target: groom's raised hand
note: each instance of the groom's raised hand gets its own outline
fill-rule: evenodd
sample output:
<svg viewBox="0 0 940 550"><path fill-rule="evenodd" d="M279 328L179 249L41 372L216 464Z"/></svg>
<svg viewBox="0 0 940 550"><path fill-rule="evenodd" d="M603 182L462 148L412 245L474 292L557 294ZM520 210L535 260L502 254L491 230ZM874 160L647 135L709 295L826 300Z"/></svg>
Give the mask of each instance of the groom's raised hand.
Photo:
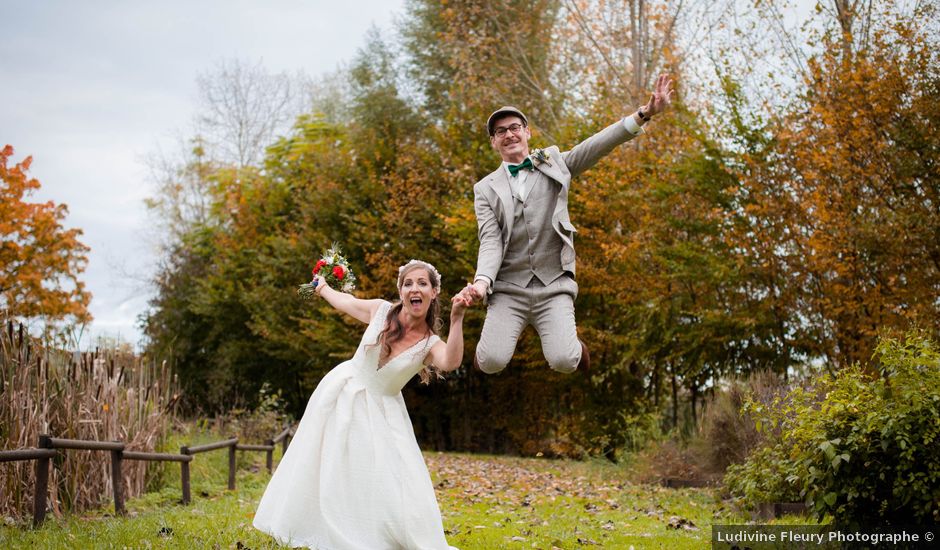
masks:
<svg viewBox="0 0 940 550"><path fill-rule="evenodd" d="M671 103L674 90L672 87L673 81L668 74L663 73L657 78L654 89L648 102L643 111L650 117L660 113Z"/></svg>

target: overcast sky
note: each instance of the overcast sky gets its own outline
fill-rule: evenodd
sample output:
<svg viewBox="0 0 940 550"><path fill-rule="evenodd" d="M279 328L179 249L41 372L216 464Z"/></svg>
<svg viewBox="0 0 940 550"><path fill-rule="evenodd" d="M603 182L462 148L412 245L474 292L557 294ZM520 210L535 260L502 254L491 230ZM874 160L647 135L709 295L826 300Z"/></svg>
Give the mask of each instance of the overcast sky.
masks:
<svg viewBox="0 0 940 550"><path fill-rule="evenodd" d="M83 242L92 248L83 278L93 295L91 311L95 318L83 341L83 348L93 344L100 334L137 344L140 335L135 319L145 309L149 290L142 282L155 262L145 225L148 218L142 201L154 193L144 158L160 149L174 150L177 136L189 134L197 103L196 77L225 61L261 62L271 72L304 72L311 77L327 73L353 58L371 25L390 33L394 17L402 13L403 0L258 0L181 0L140 1L0 0L0 147L8 143L16 149L12 163L33 155L30 175L40 180L43 188L30 199L68 204L70 214L64 224L84 230Z"/></svg>

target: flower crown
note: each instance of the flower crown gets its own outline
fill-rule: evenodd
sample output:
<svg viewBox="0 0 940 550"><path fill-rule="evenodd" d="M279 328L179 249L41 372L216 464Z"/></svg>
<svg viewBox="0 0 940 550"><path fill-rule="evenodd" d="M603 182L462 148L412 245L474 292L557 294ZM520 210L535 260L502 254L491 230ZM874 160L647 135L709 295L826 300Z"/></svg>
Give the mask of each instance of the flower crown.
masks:
<svg viewBox="0 0 940 550"><path fill-rule="evenodd" d="M428 270L432 277L432 279L436 279L436 284L432 284L433 288L439 290L441 286L441 275L433 265L427 262L421 260L411 259L409 262L399 267L398 273L399 281L399 287L401 287L401 280L404 273L414 266L419 266Z"/></svg>

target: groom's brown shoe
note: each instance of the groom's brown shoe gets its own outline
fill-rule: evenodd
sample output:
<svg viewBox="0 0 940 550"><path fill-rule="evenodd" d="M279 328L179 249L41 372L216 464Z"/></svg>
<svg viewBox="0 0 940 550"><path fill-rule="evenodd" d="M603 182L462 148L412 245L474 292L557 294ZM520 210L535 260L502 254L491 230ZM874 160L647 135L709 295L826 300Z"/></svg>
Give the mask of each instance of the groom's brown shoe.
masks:
<svg viewBox="0 0 940 550"><path fill-rule="evenodd" d="M589 370L590 364L590 355L587 347L584 342L580 338L578 340L581 346L581 358L577 366L577 370L583 371L585 372Z"/></svg>

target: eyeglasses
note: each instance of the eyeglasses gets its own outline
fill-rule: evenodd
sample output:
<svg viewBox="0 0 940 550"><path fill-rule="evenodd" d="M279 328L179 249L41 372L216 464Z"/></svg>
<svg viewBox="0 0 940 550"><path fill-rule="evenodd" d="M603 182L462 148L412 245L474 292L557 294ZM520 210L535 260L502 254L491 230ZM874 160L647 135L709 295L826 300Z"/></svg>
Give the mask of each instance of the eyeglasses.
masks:
<svg viewBox="0 0 940 550"><path fill-rule="evenodd" d="M522 128L526 127L522 124L518 123L514 123L506 127L497 127L494 131L494 135L499 138L501 138L505 136L508 131L516 135L520 134L522 129Z"/></svg>

